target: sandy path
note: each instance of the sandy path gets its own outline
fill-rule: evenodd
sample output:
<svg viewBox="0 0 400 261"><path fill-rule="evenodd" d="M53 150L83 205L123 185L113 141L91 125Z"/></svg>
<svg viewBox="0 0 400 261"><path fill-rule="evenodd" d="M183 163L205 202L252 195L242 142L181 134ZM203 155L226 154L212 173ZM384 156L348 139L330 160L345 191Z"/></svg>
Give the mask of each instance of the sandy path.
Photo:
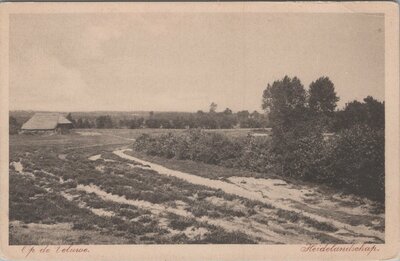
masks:
<svg viewBox="0 0 400 261"><path fill-rule="evenodd" d="M159 215L168 212L173 213L179 216L188 217L195 219L199 222L206 222L213 225L221 227L228 231L239 231L257 238L264 243L273 243L275 244L284 242L283 237L270 230L266 227L262 228L258 227L254 227L254 223L245 222L240 219L230 221L221 219L214 219L206 217L199 218L195 217L192 213L185 210L184 209L169 207L162 204L157 204L146 201L140 200L127 199L125 196L121 196L109 193L94 185L83 185L79 184L76 189L88 193L93 193L106 201L110 201L122 204L126 204L148 210L155 215ZM94 214L100 215L109 214L100 209ZM89 208L93 213L95 209Z"/></svg>
<svg viewBox="0 0 400 261"><path fill-rule="evenodd" d="M249 187L239 186L241 185L226 182L218 180L214 180L190 174L175 170L169 169L157 164L150 162L125 154L124 152L129 149L114 150L114 154L122 158L138 162L142 164L150 166L150 168L162 175L173 176L194 184L206 186L215 189L220 189L227 193L236 195L241 197L266 203L276 208L295 212L320 222L325 222L331 224L340 230L336 232L324 232L330 235L341 239L350 243L362 241L362 242L377 241L384 241L384 233L383 233L365 225L352 225L336 220L334 216L330 217L323 215L316 214L315 211L309 211L297 208L285 201L285 191L280 191L283 193L275 193L275 195L272 199L268 198L268 190L260 191L258 187L257 190L253 190ZM280 194L282 196L281 201L276 196ZM278 182L284 183L284 181L274 180L274 182Z"/></svg>

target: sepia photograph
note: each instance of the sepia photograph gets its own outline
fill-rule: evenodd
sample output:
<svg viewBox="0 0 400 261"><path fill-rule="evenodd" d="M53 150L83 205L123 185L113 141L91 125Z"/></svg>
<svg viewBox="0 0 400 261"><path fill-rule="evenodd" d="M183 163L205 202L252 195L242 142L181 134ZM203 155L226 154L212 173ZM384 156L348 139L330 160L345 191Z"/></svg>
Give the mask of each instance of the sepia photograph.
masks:
<svg viewBox="0 0 400 261"><path fill-rule="evenodd" d="M301 252L365 252L365 256L384 253L378 248L388 243L388 197L388 177L399 172L393 167L388 173L387 145L398 150L398 142L388 144L388 132L398 136L398 119L388 123L388 109L398 111L398 96L387 102L391 90L388 86L387 47L387 17L383 11L322 12L274 12L269 9L245 8L245 4L221 4L215 8L188 8L192 3L178 5L177 9L159 3L130 5L128 9L115 8L74 12L56 7L47 11L10 12L7 17L7 86L8 108L2 104L2 110L7 110L8 129L6 146L8 151L7 204L7 238L9 246L19 247L21 256L28 258L46 251L69 253L90 251L77 246L114 245L302 245ZM47 246L40 250L28 246Z"/></svg>

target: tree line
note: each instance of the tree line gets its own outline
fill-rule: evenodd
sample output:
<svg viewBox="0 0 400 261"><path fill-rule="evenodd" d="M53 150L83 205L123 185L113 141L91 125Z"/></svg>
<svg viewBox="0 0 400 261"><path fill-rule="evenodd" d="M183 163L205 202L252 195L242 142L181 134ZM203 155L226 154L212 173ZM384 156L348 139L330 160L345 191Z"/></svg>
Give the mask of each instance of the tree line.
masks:
<svg viewBox="0 0 400 261"><path fill-rule="evenodd" d="M195 113L188 113L180 115L179 113L171 113L169 114L149 112L149 114L146 118L142 117L124 118L120 119L111 117L110 115L103 115L99 116L94 119L82 118L83 117L74 118L70 112L66 118L72 122L75 128L127 128L131 129L144 128L184 129L192 128L215 129L228 129L236 127L241 128L263 128L268 127L268 119L266 115L256 111L250 112L245 110L234 113L231 109L227 108L221 112L217 112L216 109L217 105L212 103L208 112L200 110Z"/></svg>
<svg viewBox="0 0 400 261"><path fill-rule="evenodd" d="M308 122L313 120L313 124L317 124L325 132L336 132L350 127L355 124L365 124L374 129L382 129L384 125L384 103L380 102L369 96L362 101L354 101L347 103L343 109L337 109L336 104L339 99L335 92L333 83L326 77L322 77L313 82L306 91L298 78L284 77L279 83L275 82L264 90L262 106L263 112L245 110L234 112L228 108L218 112L218 105L214 102L210 104L209 111L200 110L195 113L159 113L149 112L147 117L125 117L111 116L106 114L95 117L75 116L70 113L66 116L73 124L75 128L97 128L101 129L108 128L126 128L130 129L145 128L183 129L190 128L217 129L242 128L266 128L279 125L284 129L290 129L294 123L299 121L299 117L308 117ZM10 134L17 134L24 121L10 115L9 120ZM286 87L276 87L279 85L291 85ZM273 100L277 102L271 104Z"/></svg>

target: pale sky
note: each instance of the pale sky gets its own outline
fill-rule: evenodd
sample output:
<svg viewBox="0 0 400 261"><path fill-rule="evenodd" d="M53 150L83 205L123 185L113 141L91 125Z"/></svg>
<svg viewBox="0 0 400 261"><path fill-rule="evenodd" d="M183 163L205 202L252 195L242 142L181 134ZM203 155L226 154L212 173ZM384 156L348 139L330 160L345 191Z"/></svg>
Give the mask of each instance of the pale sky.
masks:
<svg viewBox="0 0 400 261"><path fill-rule="evenodd" d="M228 107L235 111L242 110L261 110L261 95L267 84L286 75L299 77L306 88L314 80L321 76L328 76L333 82L340 98L339 107L354 99L361 100L369 94L382 101L384 97L384 15L364 14L319 14L223 13L123 13L117 14L20 14L10 16L10 109L75 111L98 110L128 111L135 110L170 111L188 111L207 110L211 101L218 104L218 111Z"/></svg>

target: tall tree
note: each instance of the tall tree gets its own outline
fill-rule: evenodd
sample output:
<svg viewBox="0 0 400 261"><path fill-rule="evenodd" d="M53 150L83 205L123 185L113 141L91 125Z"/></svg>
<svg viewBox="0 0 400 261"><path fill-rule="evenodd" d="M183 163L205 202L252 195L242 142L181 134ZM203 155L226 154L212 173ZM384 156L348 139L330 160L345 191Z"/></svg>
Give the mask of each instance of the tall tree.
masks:
<svg viewBox="0 0 400 261"><path fill-rule="evenodd" d="M321 77L310 84L309 93L309 107L312 112L324 114L328 116L332 116L339 100L339 98L336 94L334 85L331 80L327 77Z"/></svg>
<svg viewBox="0 0 400 261"><path fill-rule="evenodd" d="M294 128L296 123L303 118L303 116L306 106L306 92L303 85L297 77L292 78L285 76L282 80L274 81L272 85L268 84L266 89L264 90L262 98L262 107L269 115L270 123L276 128L281 128L286 131Z"/></svg>
<svg viewBox="0 0 400 261"><path fill-rule="evenodd" d="M210 104L209 112L211 113L215 113L217 108L217 104L213 102Z"/></svg>
<svg viewBox="0 0 400 261"><path fill-rule="evenodd" d="M307 96L304 87L297 77L292 78L285 76L282 80L276 81L271 85L269 83L267 87L264 91L262 107L269 115L270 122L272 126L272 151L275 156L275 160L282 174L288 176L300 176L304 177L309 174L309 170L308 166L303 165L304 161L304 157L309 157L306 155L312 155L319 151L318 145L322 139L321 133L316 131L309 122L310 117L307 105ZM313 143L312 147L305 145Z"/></svg>
<svg viewBox="0 0 400 261"><path fill-rule="evenodd" d="M311 124L322 131L327 131L332 128L334 114L339 98L336 94L334 85L332 81L327 77L320 77L315 81L310 84L309 93L309 98L308 103L311 119L310 117Z"/></svg>

